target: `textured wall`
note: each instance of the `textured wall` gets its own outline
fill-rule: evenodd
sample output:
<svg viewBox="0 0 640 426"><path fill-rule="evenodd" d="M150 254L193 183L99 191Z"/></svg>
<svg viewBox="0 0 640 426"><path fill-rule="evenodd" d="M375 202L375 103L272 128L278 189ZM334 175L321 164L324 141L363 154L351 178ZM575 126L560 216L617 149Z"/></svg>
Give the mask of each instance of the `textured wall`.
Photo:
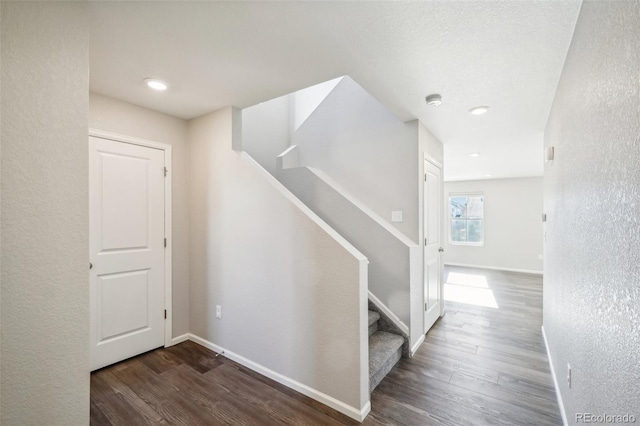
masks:
<svg viewBox="0 0 640 426"><path fill-rule="evenodd" d="M88 173L87 131L89 51L88 6L83 2L2 2L1 54L2 58L1 104L2 176L2 231L1 370L1 425L80 425L89 423L89 374Z"/></svg>
<svg viewBox="0 0 640 426"><path fill-rule="evenodd" d="M172 308L173 312L172 325L174 338L189 331L189 247L188 177L187 122L181 119L153 111L111 98L91 93L89 100L89 127L95 129L172 145L172 242L173 246L172 273Z"/></svg>
<svg viewBox="0 0 640 426"><path fill-rule="evenodd" d="M640 198L640 56L640 2L587 2L583 4L546 130L545 146L555 146L556 160L545 166L544 208L547 214L544 274L544 326L568 420L575 423L575 413L635 414L640 419L640 221L638 213ZM573 384L570 390L565 379L567 363L571 363Z"/></svg>
<svg viewBox="0 0 640 426"><path fill-rule="evenodd" d="M364 331L366 318L366 259L340 237L306 211L276 180L244 154L231 150L234 115L230 107L189 122L191 331L198 336L223 347L272 370L335 398L359 411L368 398L366 368L361 368L361 356L368 352ZM222 319L215 319L216 305L222 306Z"/></svg>
<svg viewBox="0 0 640 426"><path fill-rule="evenodd" d="M532 177L531 178L495 179L453 182L445 182L444 203L444 255L445 263L473 265L542 272L542 261L538 259L543 252L543 239L541 218L543 203L543 177ZM450 244L449 239L450 228L448 199L451 193L481 192L485 195L484 210L484 227L485 237L483 246L470 246Z"/></svg>

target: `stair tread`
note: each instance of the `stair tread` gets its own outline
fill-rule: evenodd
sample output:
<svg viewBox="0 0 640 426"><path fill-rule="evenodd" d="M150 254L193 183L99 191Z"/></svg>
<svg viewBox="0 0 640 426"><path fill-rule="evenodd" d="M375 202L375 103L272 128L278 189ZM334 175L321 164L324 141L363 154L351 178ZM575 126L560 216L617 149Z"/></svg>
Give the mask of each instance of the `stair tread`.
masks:
<svg viewBox="0 0 640 426"><path fill-rule="evenodd" d="M380 318L380 314L377 312L369 310L368 313L368 325L370 326L374 323Z"/></svg>
<svg viewBox="0 0 640 426"><path fill-rule="evenodd" d="M380 368L404 343L404 338L401 336L396 334L383 331L378 331L369 338L369 374L371 378Z"/></svg>

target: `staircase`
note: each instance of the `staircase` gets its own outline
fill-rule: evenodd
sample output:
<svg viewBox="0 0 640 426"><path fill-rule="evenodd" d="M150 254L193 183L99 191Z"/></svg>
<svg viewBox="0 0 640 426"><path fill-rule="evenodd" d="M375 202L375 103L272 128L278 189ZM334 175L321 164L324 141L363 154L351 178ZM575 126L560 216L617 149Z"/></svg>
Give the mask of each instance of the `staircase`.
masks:
<svg viewBox="0 0 640 426"><path fill-rule="evenodd" d="M368 313L369 355L369 391L372 392L375 388L402 357L402 347L406 340L400 335L385 331L379 330L379 325L380 313L369 310Z"/></svg>

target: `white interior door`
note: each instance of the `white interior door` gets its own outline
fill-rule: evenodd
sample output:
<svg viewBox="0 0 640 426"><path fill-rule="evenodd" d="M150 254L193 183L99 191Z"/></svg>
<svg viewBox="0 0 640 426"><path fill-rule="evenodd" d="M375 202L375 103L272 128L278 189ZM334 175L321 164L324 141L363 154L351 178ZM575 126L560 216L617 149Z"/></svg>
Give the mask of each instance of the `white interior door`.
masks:
<svg viewBox="0 0 640 426"><path fill-rule="evenodd" d="M92 265L90 271L91 350L90 357L91 370L95 370L138 354L164 345L165 310L164 291L165 280L164 255L164 205L164 151L141 146L94 137L90 137L90 261Z"/></svg>
<svg viewBox="0 0 640 426"><path fill-rule="evenodd" d="M441 278L442 274L441 258L442 248L441 244L442 216L442 184L441 169L425 159L424 208L424 230L425 234L424 263L424 332L426 333L440 316L444 307Z"/></svg>

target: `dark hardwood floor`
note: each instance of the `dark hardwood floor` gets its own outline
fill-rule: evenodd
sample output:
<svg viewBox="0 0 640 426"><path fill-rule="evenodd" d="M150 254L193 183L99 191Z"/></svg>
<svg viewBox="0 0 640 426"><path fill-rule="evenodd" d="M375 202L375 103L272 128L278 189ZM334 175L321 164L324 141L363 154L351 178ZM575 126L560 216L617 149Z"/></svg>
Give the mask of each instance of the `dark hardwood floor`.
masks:
<svg viewBox="0 0 640 426"><path fill-rule="evenodd" d="M447 300L446 313L426 336L425 342L411 359L402 359L371 395L372 410L363 425L562 425L540 328L542 313L542 280L540 276L475 269L447 267L445 271ZM358 423L331 409L284 386L191 342L186 342L172 347L153 351L95 372L91 376L91 425L216 425L220 424L265 425L354 425Z"/></svg>

